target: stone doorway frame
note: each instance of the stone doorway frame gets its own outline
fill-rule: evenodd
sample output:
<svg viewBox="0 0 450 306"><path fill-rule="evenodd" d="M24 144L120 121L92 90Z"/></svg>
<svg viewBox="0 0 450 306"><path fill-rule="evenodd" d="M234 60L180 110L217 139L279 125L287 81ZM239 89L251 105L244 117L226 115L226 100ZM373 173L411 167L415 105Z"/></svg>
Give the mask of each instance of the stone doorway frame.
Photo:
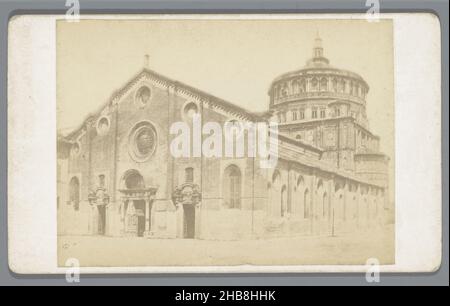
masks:
<svg viewBox="0 0 450 306"><path fill-rule="evenodd" d="M189 183L185 183L175 189L173 193L172 198L174 204L176 208L176 238L188 238L185 235L185 215L184 208L189 205L194 208L194 237L195 239L200 238L201 234L200 228L201 214L201 195L200 188L197 184Z"/></svg>

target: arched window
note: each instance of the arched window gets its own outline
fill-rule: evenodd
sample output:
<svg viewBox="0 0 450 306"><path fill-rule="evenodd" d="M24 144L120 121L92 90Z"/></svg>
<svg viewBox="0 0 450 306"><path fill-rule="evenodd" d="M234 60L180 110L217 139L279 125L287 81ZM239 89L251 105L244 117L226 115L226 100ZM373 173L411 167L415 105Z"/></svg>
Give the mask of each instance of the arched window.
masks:
<svg viewBox="0 0 450 306"><path fill-rule="evenodd" d="M278 98L281 98L283 95L283 86L281 85L279 85L277 90L278 92Z"/></svg>
<svg viewBox="0 0 450 306"><path fill-rule="evenodd" d="M241 183L242 179L241 176L241 172L238 167L234 165L230 165L225 169L224 174L224 196L225 204L230 208L241 208Z"/></svg>
<svg viewBox="0 0 450 306"><path fill-rule="evenodd" d="M138 172L134 170L127 174L125 178L125 187L128 189L144 189L145 187L144 180L141 174Z"/></svg>
<svg viewBox="0 0 450 306"><path fill-rule="evenodd" d="M195 114L198 114L198 107L196 103L192 102L191 102L187 104L186 104L183 110L184 114L185 117L191 120Z"/></svg>
<svg viewBox="0 0 450 306"><path fill-rule="evenodd" d="M150 98L151 94L151 90L146 86L142 86L137 92L136 96L136 100L143 106L145 106L148 102Z"/></svg>
<svg viewBox="0 0 450 306"><path fill-rule="evenodd" d="M318 89L318 82L317 78L313 78L311 81L311 88L314 92L315 91Z"/></svg>
<svg viewBox="0 0 450 306"><path fill-rule="evenodd" d="M301 110L300 108L299 115L300 120L304 120L305 118L305 109L302 108Z"/></svg>
<svg viewBox="0 0 450 306"><path fill-rule="evenodd" d="M288 206L287 199L287 190L286 185L283 185L281 191L281 217L285 216L288 211L289 214L290 210L290 207Z"/></svg>
<svg viewBox="0 0 450 306"><path fill-rule="evenodd" d="M324 192L323 197L323 218L325 219L329 218L329 209L328 196L326 192Z"/></svg>
<svg viewBox="0 0 450 306"><path fill-rule="evenodd" d="M322 79L321 77L320 84L320 91L326 91L328 90L327 86L328 88L328 82L326 78L324 76Z"/></svg>
<svg viewBox="0 0 450 306"><path fill-rule="evenodd" d="M77 177L73 177L70 181L69 186L69 201L73 204L74 210L78 211L79 210L80 194L80 185L79 181Z"/></svg>
<svg viewBox="0 0 450 306"><path fill-rule="evenodd" d="M354 211L353 218L354 219L358 220L359 218L359 207L356 196L353 196L353 207Z"/></svg>
<svg viewBox="0 0 450 306"><path fill-rule="evenodd" d="M281 175L279 171L277 170L276 169L273 173L272 178L272 186L278 186L279 188L278 184L280 183L281 179Z"/></svg>
<svg viewBox="0 0 450 306"><path fill-rule="evenodd" d="M326 112L325 108L321 108L320 111L320 118L325 118L326 116Z"/></svg>
<svg viewBox="0 0 450 306"><path fill-rule="evenodd" d="M300 85L299 89L300 93L302 93L306 91L306 83L305 79L301 79L300 81Z"/></svg>
<svg viewBox="0 0 450 306"><path fill-rule="evenodd" d="M101 135L106 134L109 128L109 121L106 117L102 117L98 122L97 127L97 132Z"/></svg>
<svg viewBox="0 0 450 306"><path fill-rule="evenodd" d="M320 178L317 184L317 190L321 190L319 189L323 188L323 180L321 179Z"/></svg>
<svg viewBox="0 0 450 306"><path fill-rule="evenodd" d="M342 79L339 83L339 92L344 93L346 89L346 83L344 79Z"/></svg>
<svg viewBox="0 0 450 306"><path fill-rule="evenodd" d="M292 82L292 88L293 94L298 94L300 91L300 85L298 81L299 80L295 80L293 81Z"/></svg>
<svg viewBox="0 0 450 306"><path fill-rule="evenodd" d="M338 82L336 78L333 78L332 83L332 87L334 92L337 92L338 90Z"/></svg>
<svg viewBox="0 0 450 306"><path fill-rule="evenodd" d="M310 217L310 202L309 191L307 188L304 193L304 202L303 200L304 206L304 218L307 219Z"/></svg>
<svg viewBox="0 0 450 306"><path fill-rule="evenodd" d="M78 156L78 153L79 155L81 148L80 150L80 146L79 142L75 142L72 146L70 152L71 156L74 157Z"/></svg>
<svg viewBox="0 0 450 306"><path fill-rule="evenodd" d="M291 212L296 215L301 216L303 215L303 198L304 180L303 178L300 174L297 178L294 189L294 196L291 198L293 202L292 202L291 206L292 210Z"/></svg>
<svg viewBox="0 0 450 306"><path fill-rule="evenodd" d="M336 117L340 117L341 113L340 112L340 107L339 106L335 108L335 115Z"/></svg>
<svg viewBox="0 0 450 306"><path fill-rule="evenodd" d="M324 187L323 180L321 179L319 179L315 192L317 199L318 200L313 202L314 208L314 215L321 218L324 214L324 210L323 197L322 198Z"/></svg>
<svg viewBox="0 0 450 306"><path fill-rule="evenodd" d="M289 93L287 84L283 84L282 86L281 93L281 97L287 97Z"/></svg>
<svg viewBox="0 0 450 306"><path fill-rule="evenodd" d="M188 183L193 183L194 179L194 169L191 167L189 167L185 169L185 182Z"/></svg>
<svg viewBox="0 0 450 306"><path fill-rule="evenodd" d="M346 217L347 213L346 208L346 204L344 200L342 193L339 197L339 204L341 211L341 217L342 221L346 221Z"/></svg>
<svg viewBox="0 0 450 306"><path fill-rule="evenodd" d="M104 174L102 174L98 176L98 183L99 187L104 188L105 188L106 184L106 179Z"/></svg>

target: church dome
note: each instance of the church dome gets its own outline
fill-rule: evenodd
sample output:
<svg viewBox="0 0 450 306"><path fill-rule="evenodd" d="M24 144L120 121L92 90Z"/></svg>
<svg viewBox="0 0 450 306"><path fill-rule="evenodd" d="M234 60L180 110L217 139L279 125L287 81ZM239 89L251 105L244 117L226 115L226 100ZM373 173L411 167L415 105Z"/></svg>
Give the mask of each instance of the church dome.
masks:
<svg viewBox="0 0 450 306"><path fill-rule="evenodd" d="M329 60L324 56L322 44L322 40L318 37L315 40L313 51L313 57L307 61L306 65L301 69L285 73L274 79L269 90L271 109L294 102L310 101L315 99L347 102L357 104L365 108L365 97L369 90L369 86L359 74L347 70L336 68L330 65Z"/></svg>

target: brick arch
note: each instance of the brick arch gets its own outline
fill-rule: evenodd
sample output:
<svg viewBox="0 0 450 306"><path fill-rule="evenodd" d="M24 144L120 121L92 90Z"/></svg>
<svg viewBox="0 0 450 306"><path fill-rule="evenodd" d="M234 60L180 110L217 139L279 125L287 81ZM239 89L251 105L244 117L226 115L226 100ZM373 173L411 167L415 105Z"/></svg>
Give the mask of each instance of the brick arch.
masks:
<svg viewBox="0 0 450 306"><path fill-rule="evenodd" d="M120 187L121 185L121 189L144 189L145 187L145 182L143 177L139 171L135 169L129 169L122 175L121 182Z"/></svg>

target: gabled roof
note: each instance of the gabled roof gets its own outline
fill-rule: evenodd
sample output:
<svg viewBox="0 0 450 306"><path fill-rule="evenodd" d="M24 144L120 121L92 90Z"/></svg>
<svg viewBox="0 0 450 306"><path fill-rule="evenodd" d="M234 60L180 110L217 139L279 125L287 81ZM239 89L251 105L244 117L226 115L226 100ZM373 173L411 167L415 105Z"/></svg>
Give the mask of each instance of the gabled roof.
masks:
<svg viewBox="0 0 450 306"><path fill-rule="evenodd" d="M136 84L142 79L140 78L147 76L167 86L171 86L179 90L184 91L188 94L196 96L201 100L215 107L228 112L243 119L256 122L259 121L266 121L268 117L267 113L260 113L252 112L244 108L223 99L217 97L199 89L173 79L167 77L147 68L144 68L126 83L118 90L113 93L106 103L102 104L95 112L91 113L83 120L82 124L65 137L71 138L74 135L90 120L97 117L102 110L109 106L119 102L122 97Z"/></svg>

